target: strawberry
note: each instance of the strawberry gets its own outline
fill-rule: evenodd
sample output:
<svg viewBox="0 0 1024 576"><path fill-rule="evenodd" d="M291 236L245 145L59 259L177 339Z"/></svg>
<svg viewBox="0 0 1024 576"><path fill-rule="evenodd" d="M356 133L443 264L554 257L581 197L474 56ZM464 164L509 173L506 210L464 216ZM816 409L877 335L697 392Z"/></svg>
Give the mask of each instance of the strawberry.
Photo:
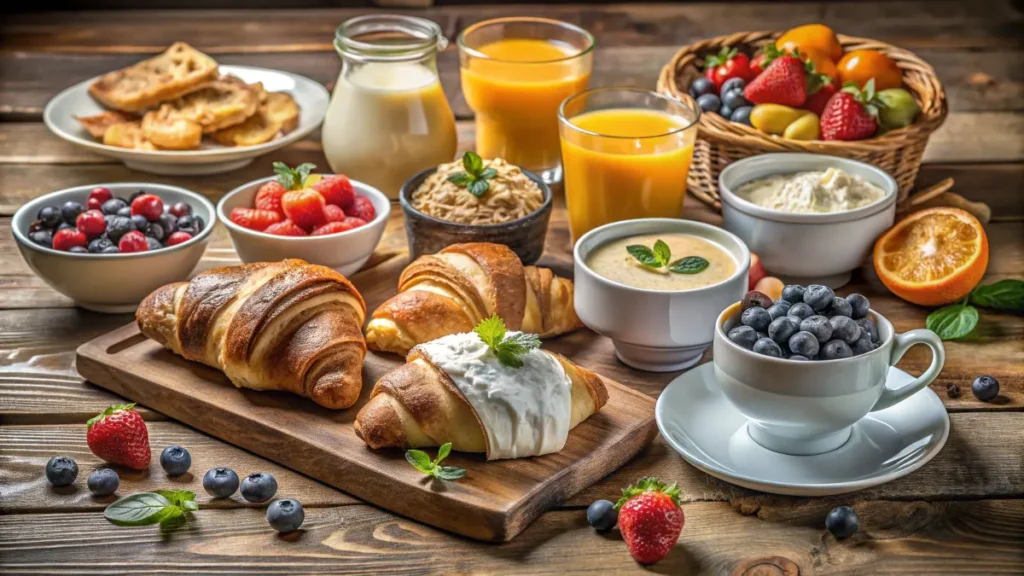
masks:
<svg viewBox="0 0 1024 576"><path fill-rule="evenodd" d="M838 91L833 83L827 83L810 95L802 108L813 112L820 117L828 101Z"/></svg>
<svg viewBox="0 0 1024 576"><path fill-rule="evenodd" d="M351 208L349 209L348 214L362 219L367 222L373 221L376 216L376 212L371 200L369 198L360 196L354 200Z"/></svg>
<svg viewBox="0 0 1024 576"><path fill-rule="evenodd" d="M268 226L264 231L265 233L282 236L308 236L307 232L290 220L285 220Z"/></svg>
<svg viewBox="0 0 1024 576"><path fill-rule="evenodd" d="M735 48L723 47L718 54L708 57L706 63L707 69L714 71L711 76L707 76L719 89L729 79L738 77L746 81L751 80L754 76L751 71L749 58L746 54L740 53Z"/></svg>
<svg viewBox="0 0 1024 576"><path fill-rule="evenodd" d="M755 77L761 74L770 64L773 60L785 54L773 43L769 43L762 49L764 50L752 60L749 65L751 77Z"/></svg>
<svg viewBox="0 0 1024 576"><path fill-rule="evenodd" d="M652 564L663 558L677 542L684 525L684 515L679 505L679 489L675 483L667 485L655 478L645 477L622 491L623 495L614 507L618 510L618 525L632 557L638 562L644 564Z"/></svg>
<svg viewBox="0 0 1024 576"><path fill-rule="evenodd" d="M277 181L271 181L262 185L257 192L254 203L254 208L262 210L268 210L280 213L283 213L281 207L281 198L287 191L281 183Z"/></svg>
<svg viewBox="0 0 1024 576"><path fill-rule="evenodd" d="M313 184L312 188L321 194L327 204L335 205L347 210L352 202L355 198L355 193L351 183L346 175L330 175Z"/></svg>
<svg viewBox="0 0 1024 576"><path fill-rule="evenodd" d="M330 222L313 230L311 236L319 236L333 234L348 231L361 226L365 225L365 221L359 218L353 217L346 217L343 221L337 222Z"/></svg>
<svg viewBox="0 0 1024 576"><path fill-rule="evenodd" d="M321 194L311 188L287 192L282 198L282 207L286 217L305 230L310 231L324 224L327 220L324 213L325 199Z"/></svg>
<svg viewBox="0 0 1024 576"><path fill-rule="evenodd" d="M229 218L230 221L241 226L252 230L263 231L272 224L279 222L284 218L276 211L237 207L231 210Z"/></svg>
<svg viewBox="0 0 1024 576"><path fill-rule="evenodd" d="M149 465L151 454L146 423L134 408L135 404L110 406L100 414L87 421L87 443L91 451L106 462L123 465L136 470L143 470Z"/></svg>
<svg viewBox="0 0 1024 576"><path fill-rule="evenodd" d="M807 79L804 62L792 56L782 56L773 60L764 71L750 82L744 89L744 97L753 104L772 103L795 107L801 107L807 99Z"/></svg>
<svg viewBox="0 0 1024 576"><path fill-rule="evenodd" d="M820 131L822 140L831 141L849 141L869 138L875 134L878 128L877 118L879 109L883 104L875 98L874 79L867 82L862 90L851 82L829 99L820 117Z"/></svg>
<svg viewBox="0 0 1024 576"><path fill-rule="evenodd" d="M341 207L331 204L324 205L324 214L327 222L340 222L345 219L346 215L345 211Z"/></svg>

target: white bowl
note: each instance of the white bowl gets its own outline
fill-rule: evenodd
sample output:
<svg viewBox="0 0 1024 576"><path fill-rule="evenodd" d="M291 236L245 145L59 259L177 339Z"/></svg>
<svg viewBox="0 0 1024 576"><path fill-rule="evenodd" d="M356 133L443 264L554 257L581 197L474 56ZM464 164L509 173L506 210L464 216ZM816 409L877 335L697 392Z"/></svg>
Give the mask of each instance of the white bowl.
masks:
<svg viewBox="0 0 1024 576"><path fill-rule="evenodd" d="M710 225L682 219L652 218L615 222L592 230L579 239L574 248L574 304L577 315L587 327L613 340L617 357L626 364L640 370L662 372L681 370L696 364L713 341L714 323L720 311L743 297L747 291L750 260L750 252L740 239L723 229ZM656 233L683 233L698 236L714 243L728 253L736 262L736 270L731 277L717 284L692 290L665 291L636 288L609 280L593 271L587 264L587 258L593 250L613 240L631 236Z"/></svg>
<svg viewBox="0 0 1024 576"><path fill-rule="evenodd" d="M367 262L381 239L391 210L390 201L382 192L364 183L352 180L352 185L357 195L368 197L372 203L376 212L374 220L359 228L330 235L298 237L279 236L248 229L231 222L228 217L235 207L252 207L258 188L276 177L268 177L247 183L231 191L221 199L217 206L217 218L227 227L233 245L243 263L277 261L288 258L298 258L314 264L330 267L347 276L355 273Z"/></svg>
<svg viewBox="0 0 1024 576"><path fill-rule="evenodd" d="M214 206L203 196L179 187L152 183L105 183L70 188L41 196L22 206L15 214L12 221L13 233L22 256L33 271L50 286L71 299L81 308L106 313L126 313L135 311L139 302L155 289L171 282L185 280L201 258L215 223ZM89 192L98 185L109 188L115 197L127 198L131 193L141 189L160 196L166 206L178 202L187 202L192 206L193 214L202 218L206 226L199 234L187 242L158 250L125 254L84 254L61 251L35 244L27 236L29 227L41 208L48 205L58 205L74 199L85 206Z"/></svg>
<svg viewBox="0 0 1024 576"><path fill-rule="evenodd" d="M97 78L90 79L65 89L50 100L44 110L44 122L51 132L61 138L94 152L121 160L131 169L163 175L205 175L226 172L246 166L257 157L290 144L305 137L319 126L326 112L330 96L322 85L305 77L281 71L245 66L219 66L221 73L234 75L248 83L262 82L266 90L287 92L293 97L300 108L299 124L295 129L282 137L255 146L233 147L204 143L200 150L186 151L157 151L135 150L106 145L94 138L75 120L74 116L87 116L104 112L104 108L89 95L88 88Z"/></svg>
<svg viewBox="0 0 1024 576"><path fill-rule="evenodd" d="M836 288L848 283L851 271L859 267L869 253L877 237L894 224L898 186L890 175L877 167L851 159L819 154L789 153L774 153L748 157L729 164L719 175L719 187L725 228L740 237L759 258L769 274L780 277L788 283L805 285L820 284ZM840 169L880 187L886 193L881 199L869 205L848 212L800 214L779 211L758 206L736 195L735 191L742 185L768 176L806 171L820 171L831 167Z"/></svg>

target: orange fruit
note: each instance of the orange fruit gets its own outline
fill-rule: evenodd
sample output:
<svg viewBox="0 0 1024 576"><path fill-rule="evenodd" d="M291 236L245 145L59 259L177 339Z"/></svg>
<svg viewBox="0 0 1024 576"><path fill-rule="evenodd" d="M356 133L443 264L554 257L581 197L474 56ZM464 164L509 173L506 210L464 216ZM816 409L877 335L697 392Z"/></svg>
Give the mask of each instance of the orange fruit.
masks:
<svg viewBox="0 0 1024 576"><path fill-rule="evenodd" d="M799 50L818 49L830 57L834 63L842 57L843 49L833 30L822 24L807 24L789 30L777 39L776 45L785 52L791 52L794 47Z"/></svg>
<svg viewBox="0 0 1024 576"><path fill-rule="evenodd" d="M968 212L957 208L937 207L910 214L891 228L876 241L873 254L874 265L880 279L895 294L906 301L925 306L939 306L959 301L969 294L985 274L989 255L988 240L981 223Z"/></svg>
<svg viewBox="0 0 1024 576"><path fill-rule="evenodd" d="M799 52L801 59L813 63L816 72L829 76L832 80L833 85L840 87L839 76L839 72L836 65L825 52L817 48L801 48Z"/></svg>
<svg viewBox="0 0 1024 576"><path fill-rule="evenodd" d="M886 55L874 50L855 50L844 55L837 65L841 85L852 81L862 88L870 79L874 78L876 91L893 88L899 88L902 84L902 72L895 62Z"/></svg>

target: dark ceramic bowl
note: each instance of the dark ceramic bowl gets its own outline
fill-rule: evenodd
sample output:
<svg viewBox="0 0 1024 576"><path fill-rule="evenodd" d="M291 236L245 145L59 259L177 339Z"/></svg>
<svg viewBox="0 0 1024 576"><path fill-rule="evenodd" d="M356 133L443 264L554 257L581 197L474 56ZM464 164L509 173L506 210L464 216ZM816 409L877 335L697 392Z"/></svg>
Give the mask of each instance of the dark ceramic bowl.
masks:
<svg viewBox="0 0 1024 576"><path fill-rule="evenodd" d="M539 259L543 251L552 205L552 193L549 187L538 175L526 170L521 171L539 186L544 196L542 205L535 211L519 219L506 223L487 225L473 225L450 222L433 217L417 210L411 204L411 194L438 168L434 167L423 171L410 178L402 187L399 197L405 220L405 226L412 260L426 254L433 254L450 245L471 242L486 242L506 245L516 253L525 265L533 264Z"/></svg>

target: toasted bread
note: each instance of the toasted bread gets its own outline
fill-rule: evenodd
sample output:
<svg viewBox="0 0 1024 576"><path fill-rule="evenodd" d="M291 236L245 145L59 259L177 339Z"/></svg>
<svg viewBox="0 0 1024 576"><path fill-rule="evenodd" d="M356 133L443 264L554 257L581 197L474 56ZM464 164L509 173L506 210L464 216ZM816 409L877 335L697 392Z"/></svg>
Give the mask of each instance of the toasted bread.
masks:
<svg viewBox="0 0 1024 576"><path fill-rule="evenodd" d="M259 102L261 105L267 102L268 97L268 93L262 83L263 82L257 82L249 85L249 87L255 91L259 96Z"/></svg>
<svg viewBox="0 0 1024 576"><path fill-rule="evenodd" d="M108 128L115 124L134 121L135 117L119 112L113 111L106 111L101 113L85 117L74 117L94 138L102 140Z"/></svg>
<svg viewBox="0 0 1024 576"><path fill-rule="evenodd" d="M204 133L212 133L241 123L255 114L259 106L259 92L235 76L225 76L219 79L204 84L195 90L175 100L164 105L168 119L181 119L200 124Z"/></svg>
<svg viewBox="0 0 1024 576"><path fill-rule="evenodd" d="M289 94L282 92L272 92L268 94L266 103L262 107L268 116L281 123L283 132L286 133L290 132L298 126L300 110L296 102Z"/></svg>
<svg viewBox="0 0 1024 576"><path fill-rule="evenodd" d="M216 61L185 43L177 42L161 54L128 67L103 75L89 87L90 94L107 107L126 112L140 112L153 107L164 101L175 98L193 90L201 84L215 78L219 72Z"/></svg>
<svg viewBox="0 0 1024 576"><path fill-rule="evenodd" d="M110 146L125 148L144 150L156 150L155 146L145 138L139 121L132 121L111 125L105 132L103 138L103 143Z"/></svg>
<svg viewBox="0 0 1024 576"><path fill-rule="evenodd" d="M220 144L228 146L252 146L267 142L278 136L282 131L282 123L269 115L266 106L261 106L257 113L241 124L213 133L212 138Z"/></svg>
<svg viewBox="0 0 1024 576"><path fill-rule="evenodd" d="M162 149L177 150L194 150L200 147L202 136L202 127L197 123L184 119L170 117L170 109L165 105L161 110L148 112L143 118L141 126L144 137L158 147Z"/></svg>

